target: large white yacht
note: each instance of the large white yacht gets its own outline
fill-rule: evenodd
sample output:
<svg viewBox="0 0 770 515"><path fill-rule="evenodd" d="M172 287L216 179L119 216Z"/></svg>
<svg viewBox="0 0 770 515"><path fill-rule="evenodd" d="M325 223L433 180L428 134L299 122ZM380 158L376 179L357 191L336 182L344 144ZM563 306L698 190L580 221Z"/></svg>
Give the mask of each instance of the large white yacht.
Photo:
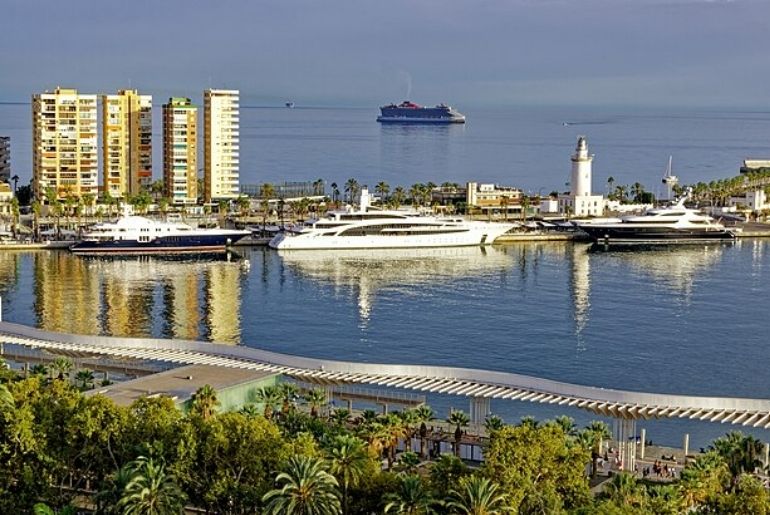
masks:
<svg viewBox="0 0 770 515"><path fill-rule="evenodd" d="M487 245L512 228L515 224L467 221L460 217L436 217L413 212L378 210L369 207L369 192L364 188L361 193L360 209L355 211L329 213L326 218L311 221L308 225L296 232L286 231L275 236L269 243L270 247L283 250L339 249L416 248L472 246Z"/></svg>
<svg viewBox="0 0 770 515"><path fill-rule="evenodd" d="M249 231L218 229L206 229L194 228L184 223L156 221L144 217L124 215L116 221L96 224L85 234L82 240L69 248L73 253L97 255L166 253L180 254L224 252L227 246L250 234Z"/></svg>
<svg viewBox="0 0 770 515"><path fill-rule="evenodd" d="M707 215L701 214L698 210L687 208L684 204L688 197L685 196L672 206L649 209L641 215L625 216L620 218L579 221L574 222L596 242L605 245L654 244L677 244L731 241L735 238L735 232L725 227Z"/></svg>

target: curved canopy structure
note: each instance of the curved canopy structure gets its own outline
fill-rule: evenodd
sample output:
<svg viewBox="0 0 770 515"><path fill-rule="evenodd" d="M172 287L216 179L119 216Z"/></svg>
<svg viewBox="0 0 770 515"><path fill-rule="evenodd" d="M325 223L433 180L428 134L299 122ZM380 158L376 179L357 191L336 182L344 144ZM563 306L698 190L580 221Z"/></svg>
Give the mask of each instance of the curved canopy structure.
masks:
<svg viewBox="0 0 770 515"><path fill-rule="evenodd" d="M660 418L683 418L755 427L770 428L770 399L758 399L677 395L618 390L579 385L505 372L439 366L374 364L319 359L295 356L246 347L185 340L133 338L77 335L51 332L12 323L0 322L0 343L14 344L64 353L99 354L114 357L150 360L183 364L205 364L233 368L245 368L268 371L319 384L364 384L442 394L458 395L481 399L496 399L515 400L576 407L605 416L629 420Z"/></svg>

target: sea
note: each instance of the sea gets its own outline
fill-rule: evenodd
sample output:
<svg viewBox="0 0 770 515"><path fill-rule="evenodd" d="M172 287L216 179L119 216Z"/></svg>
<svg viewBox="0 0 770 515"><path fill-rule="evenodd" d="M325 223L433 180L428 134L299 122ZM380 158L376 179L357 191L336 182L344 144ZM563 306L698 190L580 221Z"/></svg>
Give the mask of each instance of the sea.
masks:
<svg viewBox="0 0 770 515"><path fill-rule="evenodd" d="M172 337L215 341L300 355L369 362L431 364L506 371L586 385L662 393L770 398L770 344L766 301L770 286L770 240L744 239L732 245L605 251L570 242L521 242L484 248L337 252L332 251L278 252L263 248L242 248L220 259L82 258L63 252L0 252L0 290L3 319L60 331L93 334ZM610 175L617 184L644 183L651 192L658 188L670 155L682 182L708 181L736 174L744 158L770 157L770 112L546 108L527 107L480 111L457 107L469 117L465 127L379 126L375 121L376 109L297 108L241 108L241 169L243 183L323 180L343 185L349 177L369 186L381 181L407 187L415 182L494 182L534 193L565 189L577 135L587 136L594 160L594 191L602 192ZM691 435L691 449L703 445L734 427L688 420L640 421L655 444L680 445L685 432ZM13 171L23 177L30 164L30 105L4 104L0 106L0 135L11 135ZM529 414L543 419L566 413L582 425L598 417L575 409L493 400L492 411L512 423ZM432 396L428 399L443 418L450 408L468 409L467 398ZM754 431L760 438L770 439L770 432Z"/></svg>

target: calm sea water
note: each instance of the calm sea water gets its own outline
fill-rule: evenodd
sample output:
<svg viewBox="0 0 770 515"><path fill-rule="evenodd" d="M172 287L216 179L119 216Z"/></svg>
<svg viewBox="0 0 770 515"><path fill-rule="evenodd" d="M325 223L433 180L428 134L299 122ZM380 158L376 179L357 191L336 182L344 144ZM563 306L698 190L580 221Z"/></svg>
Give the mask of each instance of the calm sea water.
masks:
<svg viewBox="0 0 770 515"><path fill-rule="evenodd" d="M770 288L770 241L746 240L735 245L626 252L589 252L585 245L530 243L479 249L429 251L349 253L312 252L281 254L264 249L244 250L241 257L210 261L139 259L98 260L75 257L65 252L0 253L0 291L5 319L61 331L208 339L304 355L374 362L443 364L510 371L597 386L689 394L759 397L770 396L770 350L765 337L770 328L764 300ZM642 182L654 191L670 153L682 181L708 180L734 174L744 158L770 155L770 114L738 112L626 112L531 109L477 112L465 110L470 122L464 127L379 127L374 109L242 109L242 182L324 179L341 184L352 176L364 185L384 180L392 184L477 180L517 185L534 192L564 187L576 134L586 134L596 156L594 190L601 190L609 174L620 183ZM14 173L29 177L29 105L0 105L0 134L12 135ZM690 431L697 446L729 429L725 426L678 421L645 423L653 440L678 444L683 432ZM543 417L565 412L564 408L494 402L492 408L511 422L528 413ZM464 399L431 398L438 408L466 407ZM592 417L577 411L567 412L583 423Z"/></svg>
<svg viewBox="0 0 770 515"><path fill-rule="evenodd" d="M319 178L342 186L349 177L372 187L380 181L406 186L419 182L489 182L520 187L535 194L565 189L577 135L587 135L594 160L594 191L605 191L607 178L612 175L618 184L644 183L650 191L658 191L669 156L673 156L674 170L686 184L734 175L745 157L770 157L770 112L684 111L554 108L514 108L478 110L460 108L468 117L468 124L441 127L382 125L376 123L377 109L316 109L299 107L295 108L241 108L241 183L252 183L315 180ZM26 182L31 176L31 114L29 105L0 104L0 135L12 136L12 169ZM162 176L162 129L160 105L154 107L154 166L156 179Z"/></svg>
<svg viewBox="0 0 770 515"><path fill-rule="evenodd" d="M531 243L479 248L392 252L368 251L342 253L317 251L281 253L264 249L246 250L228 260L87 259L64 252L0 253L4 319L56 330L91 334L146 335L216 340L303 355L373 362L442 364L509 371L589 385L650 391L711 395L765 397L770 389L770 350L765 339L770 327L763 299L770 290L770 241L744 240L733 246L711 246L629 252L592 252L583 244ZM702 442L726 430L723 426L667 422L647 425L654 440L675 442L685 430L693 432L695 442ZM543 417L565 411L502 401L492 408L512 421L529 412ZM464 400L436 399L437 406L464 406ZM579 421L591 418L574 410Z"/></svg>

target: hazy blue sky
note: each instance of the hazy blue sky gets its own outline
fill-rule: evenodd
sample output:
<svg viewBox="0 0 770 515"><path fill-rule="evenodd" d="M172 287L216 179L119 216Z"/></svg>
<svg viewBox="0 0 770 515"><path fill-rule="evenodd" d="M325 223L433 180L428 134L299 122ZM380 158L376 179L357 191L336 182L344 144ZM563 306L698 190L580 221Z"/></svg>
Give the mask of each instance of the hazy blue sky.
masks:
<svg viewBox="0 0 770 515"><path fill-rule="evenodd" d="M303 105L374 105L405 98L411 81L411 99L428 103L448 101L458 105L587 104L731 106L770 107L770 2L763 0L708 1L692 0L349 0L209 0L56 1L4 0L0 17L0 101L28 101L29 93L68 84L86 92L112 91L129 84L153 94L159 100L171 94L199 95L207 86L240 88L244 104L265 105L291 99Z"/></svg>

